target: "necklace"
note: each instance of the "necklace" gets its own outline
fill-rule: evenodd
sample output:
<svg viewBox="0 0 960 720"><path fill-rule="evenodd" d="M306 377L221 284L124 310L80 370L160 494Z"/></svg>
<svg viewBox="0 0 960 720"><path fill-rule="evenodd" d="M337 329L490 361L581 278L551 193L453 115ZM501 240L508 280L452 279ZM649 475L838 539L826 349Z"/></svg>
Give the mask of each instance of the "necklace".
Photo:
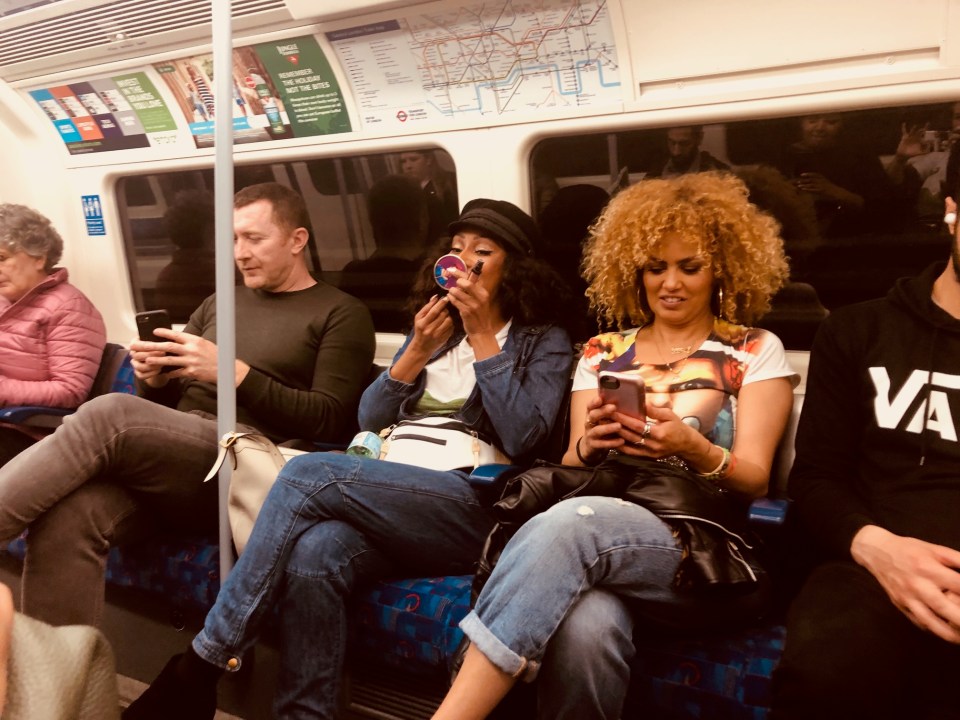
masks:
<svg viewBox="0 0 960 720"><path fill-rule="evenodd" d="M662 347L656 333L653 333L654 341L661 356L664 360L664 364L669 372L678 380L681 376L681 371L685 365L689 357L689 354L681 359L672 362L665 360L667 356ZM673 362L678 362L679 364L675 367ZM671 351L675 350L671 347Z"/></svg>
<svg viewBox="0 0 960 720"><path fill-rule="evenodd" d="M702 342L684 346L669 346L670 353L677 355L683 354L685 357L672 361L666 361L667 354L664 350L657 333L651 328L651 333L658 351L668 371L678 380L681 376L681 371L687 362L694 349L699 346Z"/></svg>

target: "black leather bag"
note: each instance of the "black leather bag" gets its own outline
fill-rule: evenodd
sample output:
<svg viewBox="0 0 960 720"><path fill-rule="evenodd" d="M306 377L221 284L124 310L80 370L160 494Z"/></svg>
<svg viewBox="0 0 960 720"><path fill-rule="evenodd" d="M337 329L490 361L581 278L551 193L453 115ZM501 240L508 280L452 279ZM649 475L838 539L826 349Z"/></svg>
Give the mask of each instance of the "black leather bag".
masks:
<svg viewBox="0 0 960 720"><path fill-rule="evenodd" d="M491 508L497 522L486 540L472 586L472 598L474 602L491 574L505 546L524 522L562 500L583 496L619 497L644 506L674 528L685 551L674 580L675 587L683 591L741 593L752 591L757 584L751 547L746 530L746 507L731 495L720 491L707 480L687 470L665 463L619 456L592 468L565 466L541 462L508 480L501 497Z"/></svg>

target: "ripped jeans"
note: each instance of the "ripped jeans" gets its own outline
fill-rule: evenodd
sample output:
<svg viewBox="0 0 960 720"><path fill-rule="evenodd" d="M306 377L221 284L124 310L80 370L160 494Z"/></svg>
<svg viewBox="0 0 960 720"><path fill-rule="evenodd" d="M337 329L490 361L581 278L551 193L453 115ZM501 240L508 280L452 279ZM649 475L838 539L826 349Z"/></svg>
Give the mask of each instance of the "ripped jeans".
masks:
<svg viewBox="0 0 960 720"><path fill-rule="evenodd" d="M618 498L590 496L564 500L526 522L506 546L473 611L459 624L471 641L498 669L528 682L539 675L538 718L619 718L629 683L631 661L635 653L633 636L636 619L648 610L650 618L696 616L710 600L676 592L671 585L683 552L670 527L645 508Z"/></svg>
<svg viewBox="0 0 960 720"><path fill-rule="evenodd" d="M278 604L281 637L281 670L274 714L286 720L336 717L343 663L348 643L348 613L355 588L382 577L421 577L467 573L479 555L493 516L481 506L465 472L430 470L396 463L331 453L312 453L292 458L281 471L263 505L246 548L223 585L201 631L193 640L193 648L202 659L226 669L238 669L241 656L255 641L268 614Z"/></svg>

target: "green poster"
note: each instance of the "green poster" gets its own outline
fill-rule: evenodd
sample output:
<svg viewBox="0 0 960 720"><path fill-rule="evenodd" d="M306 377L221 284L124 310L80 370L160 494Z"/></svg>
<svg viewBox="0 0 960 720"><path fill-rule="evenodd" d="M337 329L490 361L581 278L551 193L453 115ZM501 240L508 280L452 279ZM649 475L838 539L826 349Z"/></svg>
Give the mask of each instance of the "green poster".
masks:
<svg viewBox="0 0 960 720"><path fill-rule="evenodd" d="M177 127L172 115L153 84L144 72L113 77L112 79L121 93L137 115L146 133L169 131L175 131Z"/></svg>
<svg viewBox="0 0 960 720"><path fill-rule="evenodd" d="M298 137L349 132L351 127L339 85L332 72L330 65L313 36L302 36L278 42L255 45L256 53L267 70L285 107L293 135Z"/></svg>

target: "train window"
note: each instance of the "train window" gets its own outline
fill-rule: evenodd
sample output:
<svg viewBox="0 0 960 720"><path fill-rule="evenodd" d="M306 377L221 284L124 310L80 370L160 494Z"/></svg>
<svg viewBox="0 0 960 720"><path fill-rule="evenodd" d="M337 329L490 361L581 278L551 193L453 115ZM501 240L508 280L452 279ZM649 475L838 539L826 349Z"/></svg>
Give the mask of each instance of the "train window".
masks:
<svg viewBox="0 0 960 720"><path fill-rule="evenodd" d="M560 255L570 267L560 269L576 282L579 242L607 196L642 178L724 168L740 175L749 187L753 201L779 219L791 264L791 284L775 298L773 311L760 323L778 332L789 349L808 349L818 322L831 308L884 295L898 277L919 272L929 263L946 257L950 241L943 224L943 197L960 186L960 103L941 104L825 113L723 124L635 130L586 136L545 138L531 153L531 193L540 224L556 228L548 236L573 250Z"/></svg>
<svg viewBox="0 0 960 720"><path fill-rule="evenodd" d="M274 180L294 188L305 197L312 224L307 261L315 276L360 298L369 306L378 332L406 331L409 320L406 303L414 273L424 260L426 250L456 216L459 208L453 159L443 150L428 148L413 151L235 167L235 188ZM140 310L166 308L176 322L183 322L214 288L213 170L196 170L124 177L117 182L117 194L136 307Z"/></svg>

